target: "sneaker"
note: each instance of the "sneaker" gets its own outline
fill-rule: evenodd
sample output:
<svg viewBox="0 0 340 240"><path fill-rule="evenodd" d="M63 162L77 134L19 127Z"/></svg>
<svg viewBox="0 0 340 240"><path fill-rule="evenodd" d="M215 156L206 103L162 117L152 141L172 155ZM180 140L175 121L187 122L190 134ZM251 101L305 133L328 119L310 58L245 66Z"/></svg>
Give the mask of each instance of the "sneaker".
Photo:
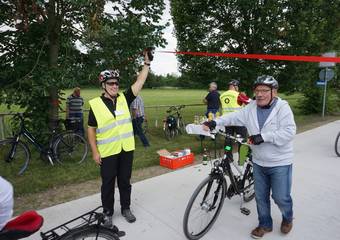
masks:
<svg viewBox="0 0 340 240"><path fill-rule="evenodd" d="M113 228L114 224L113 226L113 221L112 216L109 216L104 214L104 219L103 226L107 228Z"/></svg>
<svg viewBox="0 0 340 240"><path fill-rule="evenodd" d="M132 213L130 209L124 209L123 211L122 209L122 214L126 220L127 222L132 223L136 221L136 218Z"/></svg>
<svg viewBox="0 0 340 240"><path fill-rule="evenodd" d="M256 227L253 231L252 229L251 236L252 238L257 239L262 238L264 235L265 234L272 231L272 228L262 227Z"/></svg>
<svg viewBox="0 0 340 240"><path fill-rule="evenodd" d="M281 224L281 228L280 229L283 234L288 234L291 230L293 226L292 220L291 222L287 222L283 220Z"/></svg>

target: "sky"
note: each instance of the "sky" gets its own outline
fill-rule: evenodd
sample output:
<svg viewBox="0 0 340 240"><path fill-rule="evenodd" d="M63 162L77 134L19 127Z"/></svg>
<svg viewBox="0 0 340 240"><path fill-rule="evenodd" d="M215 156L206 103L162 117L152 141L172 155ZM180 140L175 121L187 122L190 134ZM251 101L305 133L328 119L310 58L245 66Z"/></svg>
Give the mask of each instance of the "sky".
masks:
<svg viewBox="0 0 340 240"><path fill-rule="evenodd" d="M165 47L166 48L156 48L156 49L153 62L152 61L151 69L155 74L160 75L174 74L179 75L178 67L178 63L175 54L164 53L160 53L156 51L168 50L171 51L175 50L177 45L177 41L175 37L173 32L174 30L174 26L171 18L170 11L170 5L169 0L165 0L166 6L162 19L162 23L170 22L169 23L171 24L163 31L164 33L164 37L168 43Z"/></svg>

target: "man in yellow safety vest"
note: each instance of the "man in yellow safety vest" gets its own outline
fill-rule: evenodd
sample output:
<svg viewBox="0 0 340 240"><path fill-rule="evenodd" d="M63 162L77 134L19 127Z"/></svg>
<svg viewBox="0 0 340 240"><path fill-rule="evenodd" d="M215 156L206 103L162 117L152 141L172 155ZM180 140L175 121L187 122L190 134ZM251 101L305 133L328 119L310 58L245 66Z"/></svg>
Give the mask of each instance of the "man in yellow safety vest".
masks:
<svg viewBox="0 0 340 240"><path fill-rule="evenodd" d="M222 115L226 115L239 110L245 105L249 103L251 100L244 94L239 92L239 81L237 80L231 80L228 84L228 90L222 94L221 93L220 100L222 108ZM226 126L225 129L226 134L232 135L236 134L235 133L240 135L245 138L247 134L247 129L243 126ZM225 144L231 147L232 149L232 144L231 139L227 138L226 137ZM228 157L232 157L232 151L229 152L230 156Z"/></svg>
<svg viewBox="0 0 340 240"><path fill-rule="evenodd" d="M102 95L89 101L90 107L88 122L88 137L93 159L100 167L100 172L102 181L101 190L101 199L105 217L104 225L108 227L113 227L112 218L114 210L114 199L115 179L117 178L118 187L120 194L121 213L129 223L136 221L136 218L130 210L131 196L131 186L130 181L132 170L133 156L133 152L135 148L134 136L129 107L142 88L147 77L153 57L151 50L146 50L144 53L144 66L139 74L135 83L123 93L119 93L119 83L120 79L118 70L107 70L100 72L99 79L103 91Z"/></svg>

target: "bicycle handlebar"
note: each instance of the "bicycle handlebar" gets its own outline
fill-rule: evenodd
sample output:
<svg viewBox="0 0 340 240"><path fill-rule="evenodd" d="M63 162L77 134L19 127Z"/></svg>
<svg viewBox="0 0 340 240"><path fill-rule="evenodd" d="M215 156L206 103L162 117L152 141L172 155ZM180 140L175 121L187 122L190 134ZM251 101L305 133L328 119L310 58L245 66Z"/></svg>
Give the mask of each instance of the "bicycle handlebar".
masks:
<svg viewBox="0 0 340 240"><path fill-rule="evenodd" d="M227 138L234 140L236 142L240 143L240 144L249 146L251 145L247 143L247 139L246 138L238 137L232 136L234 135L227 134L224 132L222 131L224 130L219 129L218 131L216 130L211 131L211 135L212 134L214 135L219 134Z"/></svg>

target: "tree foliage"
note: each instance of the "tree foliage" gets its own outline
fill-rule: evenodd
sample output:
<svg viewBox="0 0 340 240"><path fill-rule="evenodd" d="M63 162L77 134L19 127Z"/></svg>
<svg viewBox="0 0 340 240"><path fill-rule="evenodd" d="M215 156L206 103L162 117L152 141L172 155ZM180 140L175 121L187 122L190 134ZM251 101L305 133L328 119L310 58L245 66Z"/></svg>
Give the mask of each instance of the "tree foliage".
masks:
<svg viewBox="0 0 340 240"><path fill-rule="evenodd" d="M181 0L171 0L171 13L173 17L175 28L175 32L178 42L178 50L185 51L220 52L250 54L276 54L299 55L318 55L331 50L339 51L340 37L340 14L338 10L340 6L340 2L336 0L223 0L214 1L192 0L187 1ZM226 88L226 82L233 78L241 80L242 87L250 93L253 82L258 75L265 74L273 75L279 80L281 91L291 92L298 90L308 91L312 90L319 92L315 87L315 83L319 69L317 63L310 63L240 59L204 57L194 57L187 55L178 56L183 79L188 78L199 87L205 86L212 81L216 81L222 88Z"/></svg>
<svg viewBox="0 0 340 240"><path fill-rule="evenodd" d="M162 36L162 31L165 26L159 24L164 6L163 0L114 0L110 1L100 0L87 1L83 0L24 0L12 1L1 0L0 29L0 64L2 71L0 75L0 102L9 105L16 104L33 114L36 130L47 122L48 112L55 117L57 113L61 89L82 85L97 84L98 72L106 68L120 68L124 80L133 78L137 69L139 59L139 54L147 46L162 46L166 43Z"/></svg>

